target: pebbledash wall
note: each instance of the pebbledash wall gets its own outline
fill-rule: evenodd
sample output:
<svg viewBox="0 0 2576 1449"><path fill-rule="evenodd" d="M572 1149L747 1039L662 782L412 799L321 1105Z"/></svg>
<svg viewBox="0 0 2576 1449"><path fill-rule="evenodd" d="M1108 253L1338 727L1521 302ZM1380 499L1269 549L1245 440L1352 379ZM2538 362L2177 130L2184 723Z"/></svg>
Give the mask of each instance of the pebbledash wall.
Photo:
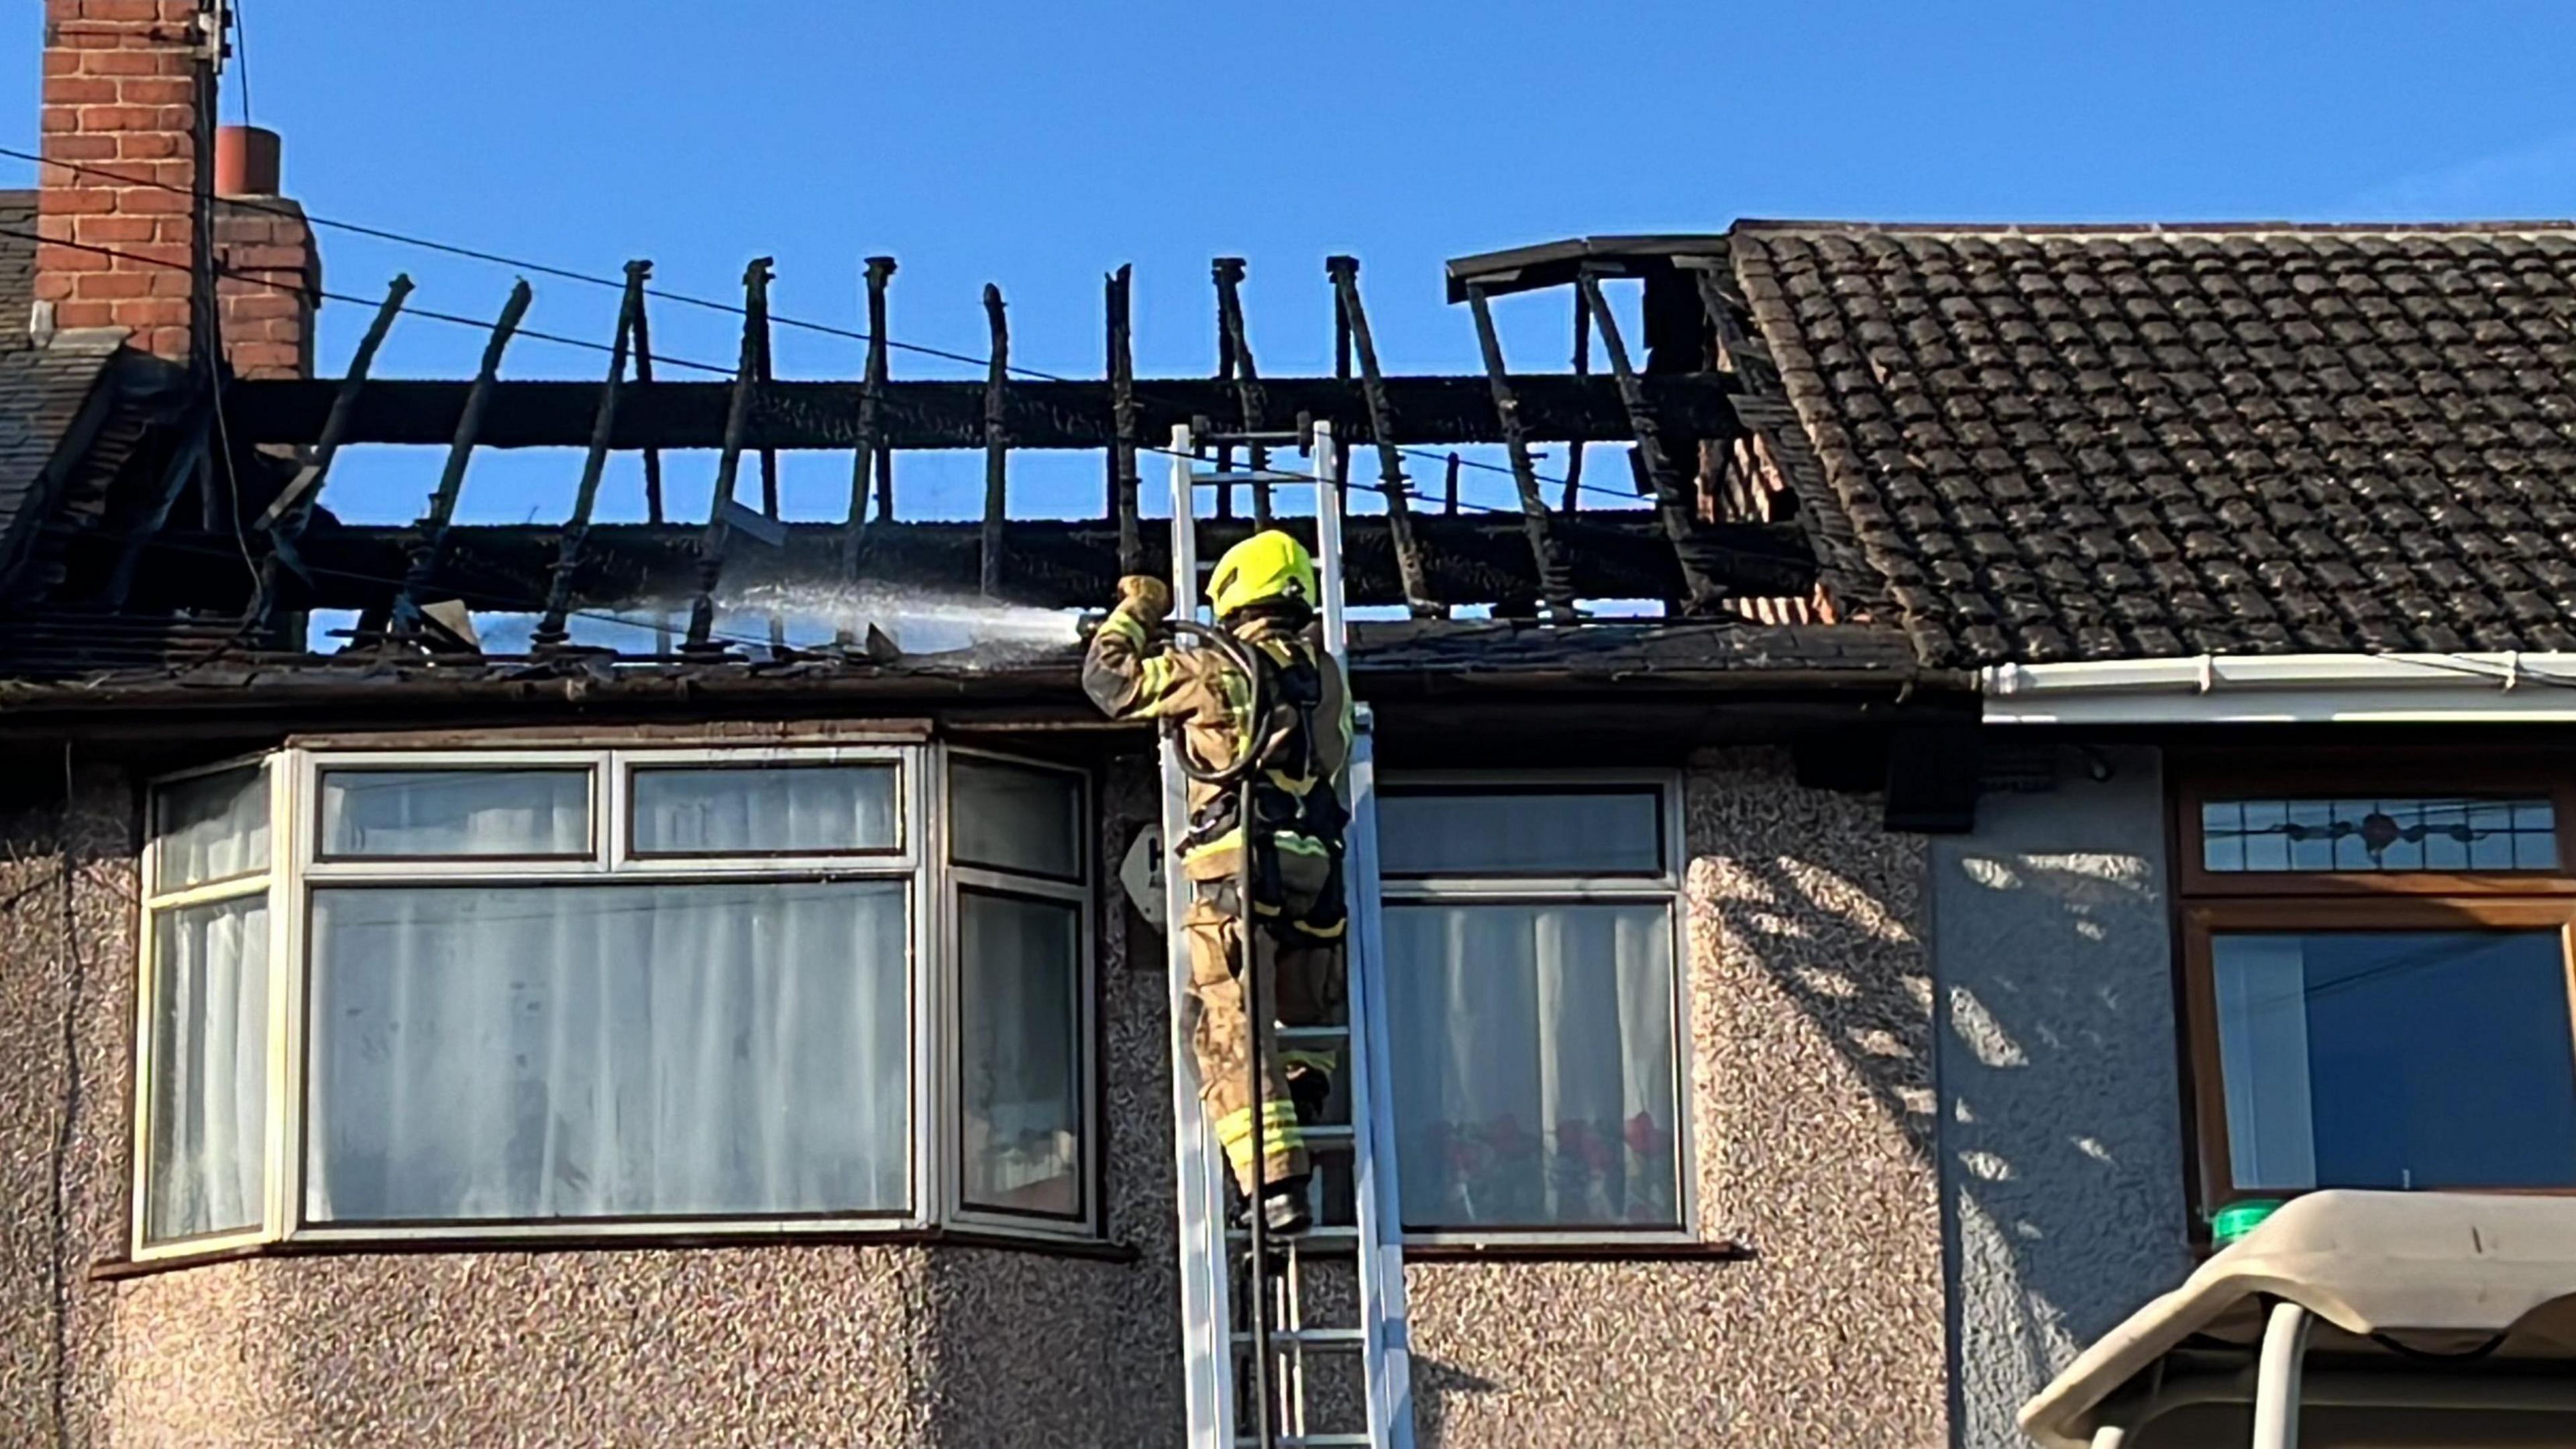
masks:
<svg viewBox="0 0 2576 1449"><path fill-rule="evenodd" d="M1974 833L1931 843L1933 958L1939 989L1940 1145L1954 1443L1965 1449L2026 1449L2014 1413L2082 1349L2190 1270L2169 905L2164 791L2154 750L2044 747L2041 790L1984 796Z"/></svg>
<svg viewBox="0 0 2576 1449"><path fill-rule="evenodd" d="M64 759L21 760L27 794L0 817L0 1157L7 1231L0 1248L0 1442L98 1445L759 1443L1140 1445L1176 1442L1180 1423L1164 1008L1158 953L1123 906L1102 911L1111 1236L1138 1249L1135 1262L1089 1261L950 1245L447 1252L250 1259L97 1282L91 1266L122 1255L127 1224L137 785L126 771L73 763L69 810L37 781L65 776ZM1702 1233L1749 1247L1745 1261L1419 1263L1409 1267L1425 1445L1940 1445L1948 1440L1940 1202L1933 1153L1933 1001L1925 954L1924 842L1880 831L1877 800L1797 788L1782 756L1735 751L1694 760L1686 788L1693 1102ZM1153 803L1141 760L1105 779L1099 847L1113 861Z"/></svg>

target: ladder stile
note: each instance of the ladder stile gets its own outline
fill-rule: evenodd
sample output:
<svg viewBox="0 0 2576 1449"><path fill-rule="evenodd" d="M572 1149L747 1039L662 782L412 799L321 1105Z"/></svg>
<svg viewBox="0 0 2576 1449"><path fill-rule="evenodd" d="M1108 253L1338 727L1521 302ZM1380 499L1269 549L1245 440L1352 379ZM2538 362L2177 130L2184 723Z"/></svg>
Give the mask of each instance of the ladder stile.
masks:
<svg viewBox="0 0 2576 1449"><path fill-rule="evenodd" d="M1349 924L1346 931L1347 1073L1357 1225L1357 1263L1369 1434L1377 1449L1412 1449L1409 1349L1391 1091L1378 1075L1390 1056L1383 968L1372 722L1366 707L1354 703L1344 864ZM1326 648L1350 675L1342 544L1344 494L1333 463L1340 457L1329 422L1315 425L1316 514Z"/></svg>
<svg viewBox="0 0 2576 1449"><path fill-rule="evenodd" d="M1167 863L1165 877L1172 1033L1177 1203L1189 1445L1194 1449L1317 1446L1411 1449L1413 1437L1392 1112L1380 1065L1388 1059L1377 865L1373 756L1367 709L1355 706L1345 788L1351 817L1345 831L1347 1025L1281 1027L1275 1039L1283 1045L1339 1050L1351 1122L1305 1129L1310 1154L1350 1161L1357 1221L1272 1241L1269 1281L1255 1279L1248 1232L1229 1223L1230 1173L1210 1127L1190 1045L1189 882ZM1282 476L1314 484L1319 620L1324 649L1347 669L1342 493L1330 423L1313 427L1310 471ZM1198 580L1195 494L1232 470L1202 471L1201 441L1184 425L1172 433L1172 576L1175 614L1196 619ZM1355 1354L1361 1363L1363 1427L1317 1426L1306 1379L1310 1356L1346 1364ZM1356 1326L1310 1321L1309 1254L1354 1261L1359 1315ZM1187 777L1168 738L1162 747L1163 825L1167 846L1187 833ZM1246 1364L1271 1370L1255 1374L1249 1391L1242 1377Z"/></svg>
<svg viewBox="0 0 2576 1449"><path fill-rule="evenodd" d="M1191 906L1188 881L1166 861L1164 869L1175 1136L1177 1220L1185 1375L1185 1400L1191 1449L1232 1449L1234 1410L1228 1258L1225 1236L1223 1165L1207 1121L1190 1044L1193 1004L1188 991L1190 970L1183 924ZM1194 447L1188 426L1175 426L1171 441L1173 608L1179 613L1195 609ZM1187 830L1186 782L1167 739L1162 746L1162 839L1167 853Z"/></svg>

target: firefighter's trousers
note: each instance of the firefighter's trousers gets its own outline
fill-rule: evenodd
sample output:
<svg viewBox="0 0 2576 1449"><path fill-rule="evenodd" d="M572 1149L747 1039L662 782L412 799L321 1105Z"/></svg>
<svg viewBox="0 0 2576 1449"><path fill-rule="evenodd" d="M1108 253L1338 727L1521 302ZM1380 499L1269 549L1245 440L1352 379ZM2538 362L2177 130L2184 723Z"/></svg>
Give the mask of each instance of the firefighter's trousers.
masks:
<svg viewBox="0 0 2576 1449"><path fill-rule="evenodd" d="M1273 1027L1332 1024L1345 988L1340 942L1319 943L1290 932L1291 941L1266 924L1251 931L1263 1001L1247 1003L1235 944L1243 927L1233 878L1195 879L1192 905L1185 922L1197 1015L1192 1039L1203 1097L1239 1186L1250 1196L1257 1195L1252 1159L1255 1104L1248 1060L1252 1023L1260 1023L1262 1074L1259 1102L1263 1182L1280 1182L1310 1170L1291 1084L1312 1103L1322 1101L1334 1058L1330 1052L1299 1051L1282 1056ZM1293 882L1281 914L1293 923L1315 909L1311 889L1301 897Z"/></svg>

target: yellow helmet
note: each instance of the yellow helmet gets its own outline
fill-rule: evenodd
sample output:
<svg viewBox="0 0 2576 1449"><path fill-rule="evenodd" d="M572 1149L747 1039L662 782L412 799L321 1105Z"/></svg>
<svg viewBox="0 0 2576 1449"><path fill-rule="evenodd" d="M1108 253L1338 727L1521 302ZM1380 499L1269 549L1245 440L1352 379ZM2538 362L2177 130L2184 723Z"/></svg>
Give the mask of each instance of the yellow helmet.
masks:
<svg viewBox="0 0 2576 1449"><path fill-rule="evenodd" d="M1258 532L1228 550L1218 561L1208 589L1216 617L1222 621L1249 606L1290 598L1311 607L1317 603L1317 580L1314 563L1307 550L1290 534L1275 529Z"/></svg>

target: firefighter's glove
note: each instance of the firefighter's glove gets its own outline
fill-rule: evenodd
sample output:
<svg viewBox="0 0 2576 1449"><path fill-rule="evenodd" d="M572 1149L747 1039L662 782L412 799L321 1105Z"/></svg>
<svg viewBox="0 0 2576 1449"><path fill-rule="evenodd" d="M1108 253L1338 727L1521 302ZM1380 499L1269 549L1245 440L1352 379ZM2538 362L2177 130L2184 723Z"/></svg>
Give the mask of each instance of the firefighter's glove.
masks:
<svg viewBox="0 0 2576 1449"><path fill-rule="evenodd" d="M1172 600L1169 586L1158 578L1142 575L1127 575L1118 584L1119 608L1150 626L1161 624L1171 614Z"/></svg>

